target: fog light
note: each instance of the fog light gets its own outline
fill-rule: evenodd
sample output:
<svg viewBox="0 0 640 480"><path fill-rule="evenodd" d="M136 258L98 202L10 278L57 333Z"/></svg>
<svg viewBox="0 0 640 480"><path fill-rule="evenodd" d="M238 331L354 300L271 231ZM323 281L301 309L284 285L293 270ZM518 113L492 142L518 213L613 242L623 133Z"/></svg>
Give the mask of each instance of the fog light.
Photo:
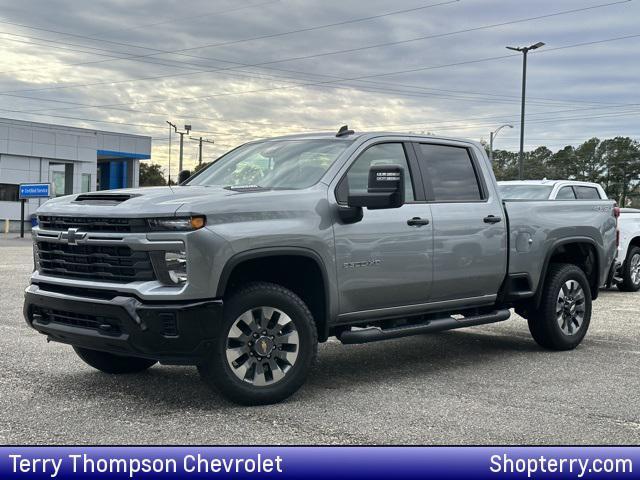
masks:
<svg viewBox="0 0 640 480"><path fill-rule="evenodd" d="M33 270L34 272L38 271L39 273L40 269L39 258L37 248L35 244L32 245L33 253Z"/></svg>
<svg viewBox="0 0 640 480"><path fill-rule="evenodd" d="M187 282L187 275L186 252L182 251L178 252L165 252L165 263L167 272L170 280L175 284L181 284Z"/></svg>

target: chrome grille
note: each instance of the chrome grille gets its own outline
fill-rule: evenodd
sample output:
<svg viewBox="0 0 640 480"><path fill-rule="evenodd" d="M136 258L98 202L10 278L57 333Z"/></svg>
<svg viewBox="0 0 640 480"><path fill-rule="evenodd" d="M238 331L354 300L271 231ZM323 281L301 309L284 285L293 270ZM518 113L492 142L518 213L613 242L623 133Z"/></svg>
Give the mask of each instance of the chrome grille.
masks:
<svg viewBox="0 0 640 480"><path fill-rule="evenodd" d="M62 277L122 283L153 280L155 278L148 252L144 251L134 251L129 246L97 245L90 244L72 245L61 243L38 241L37 250L40 270L43 274Z"/></svg>

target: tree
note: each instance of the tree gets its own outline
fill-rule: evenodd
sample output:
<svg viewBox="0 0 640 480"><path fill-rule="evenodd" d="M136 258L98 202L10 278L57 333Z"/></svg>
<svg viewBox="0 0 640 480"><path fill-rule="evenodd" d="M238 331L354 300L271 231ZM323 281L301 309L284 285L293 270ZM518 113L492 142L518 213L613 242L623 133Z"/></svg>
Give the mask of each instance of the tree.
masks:
<svg viewBox="0 0 640 480"><path fill-rule="evenodd" d="M547 178L551 172L549 167L553 152L543 145L530 152L526 152L524 156L524 174L526 179L532 179L537 180Z"/></svg>
<svg viewBox="0 0 640 480"><path fill-rule="evenodd" d="M497 181L518 179L518 166L517 164L518 154L516 153L504 150L494 150L493 155L494 160L493 163L493 168Z"/></svg>
<svg viewBox="0 0 640 480"><path fill-rule="evenodd" d="M604 140L599 146L598 149L606 167L606 171L602 177L601 182L607 193L610 198L617 200L618 204L622 206L626 206L630 203L627 200L637 199L640 189L640 144L636 141L628 137L614 137L616 138Z"/></svg>
<svg viewBox="0 0 640 480"><path fill-rule="evenodd" d="M576 158L576 154L575 149L571 146L567 146L553 154L549 160L547 173L549 178L558 179L577 179Z"/></svg>
<svg viewBox="0 0 640 480"><path fill-rule="evenodd" d="M203 163L196 165L194 169L193 173L195 173L207 167L210 163L211 162L203 162Z"/></svg>
<svg viewBox="0 0 640 480"><path fill-rule="evenodd" d="M575 154L576 178L583 181L598 182L600 179L605 169L602 158L601 153L598 148L600 140L594 136L575 149Z"/></svg>
<svg viewBox="0 0 640 480"><path fill-rule="evenodd" d="M156 164L152 164L140 162L139 186L162 186L167 185L167 183L163 173L160 165Z"/></svg>
<svg viewBox="0 0 640 480"><path fill-rule="evenodd" d="M554 153L546 147L542 146L530 152L525 152L524 159L525 179L569 179L600 183L605 190L609 198L616 200L620 206L640 207L640 143L628 137L619 137L603 140L593 137L577 147L567 146ZM493 167L497 180L514 180L518 178L518 153L495 149Z"/></svg>

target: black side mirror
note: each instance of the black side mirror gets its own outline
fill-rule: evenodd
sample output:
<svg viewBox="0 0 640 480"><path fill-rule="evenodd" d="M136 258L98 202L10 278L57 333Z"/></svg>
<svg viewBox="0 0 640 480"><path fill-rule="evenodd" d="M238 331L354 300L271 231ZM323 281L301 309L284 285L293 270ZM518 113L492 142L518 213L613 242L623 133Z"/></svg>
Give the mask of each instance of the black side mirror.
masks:
<svg viewBox="0 0 640 480"><path fill-rule="evenodd" d="M404 168L397 165L378 165L370 167L368 181L368 189L366 194L357 194L348 196L348 205L351 207L364 207L371 209L400 208L405 202L405 195Z"/></svg>
<svg viewBox="0 0 640 480"><path fill-rule="evenodd" d="M191 174L190 170L183 170L179 172L178 179L178 184L181 184L187 180L191 175Z"/></svg>

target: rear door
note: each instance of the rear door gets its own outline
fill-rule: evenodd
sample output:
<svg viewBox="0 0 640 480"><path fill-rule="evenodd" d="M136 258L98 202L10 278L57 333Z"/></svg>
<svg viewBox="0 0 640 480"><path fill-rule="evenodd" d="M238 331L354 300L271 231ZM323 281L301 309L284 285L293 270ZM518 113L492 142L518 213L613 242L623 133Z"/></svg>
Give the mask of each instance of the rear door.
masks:
<svg viewBox="0 0 640 480"><path fill-rule="evenodd" d="M444 301L486 296L489 302L496 295L505 276L507 265L507 231L501 201L496 192L494 183L489 184L483 179L493 178L488 170L488 166L468 144L458 142L432 143L413 143L417 156L426 196L430 204L433 223L434 249L434 270L431 301Z"/></svg>

